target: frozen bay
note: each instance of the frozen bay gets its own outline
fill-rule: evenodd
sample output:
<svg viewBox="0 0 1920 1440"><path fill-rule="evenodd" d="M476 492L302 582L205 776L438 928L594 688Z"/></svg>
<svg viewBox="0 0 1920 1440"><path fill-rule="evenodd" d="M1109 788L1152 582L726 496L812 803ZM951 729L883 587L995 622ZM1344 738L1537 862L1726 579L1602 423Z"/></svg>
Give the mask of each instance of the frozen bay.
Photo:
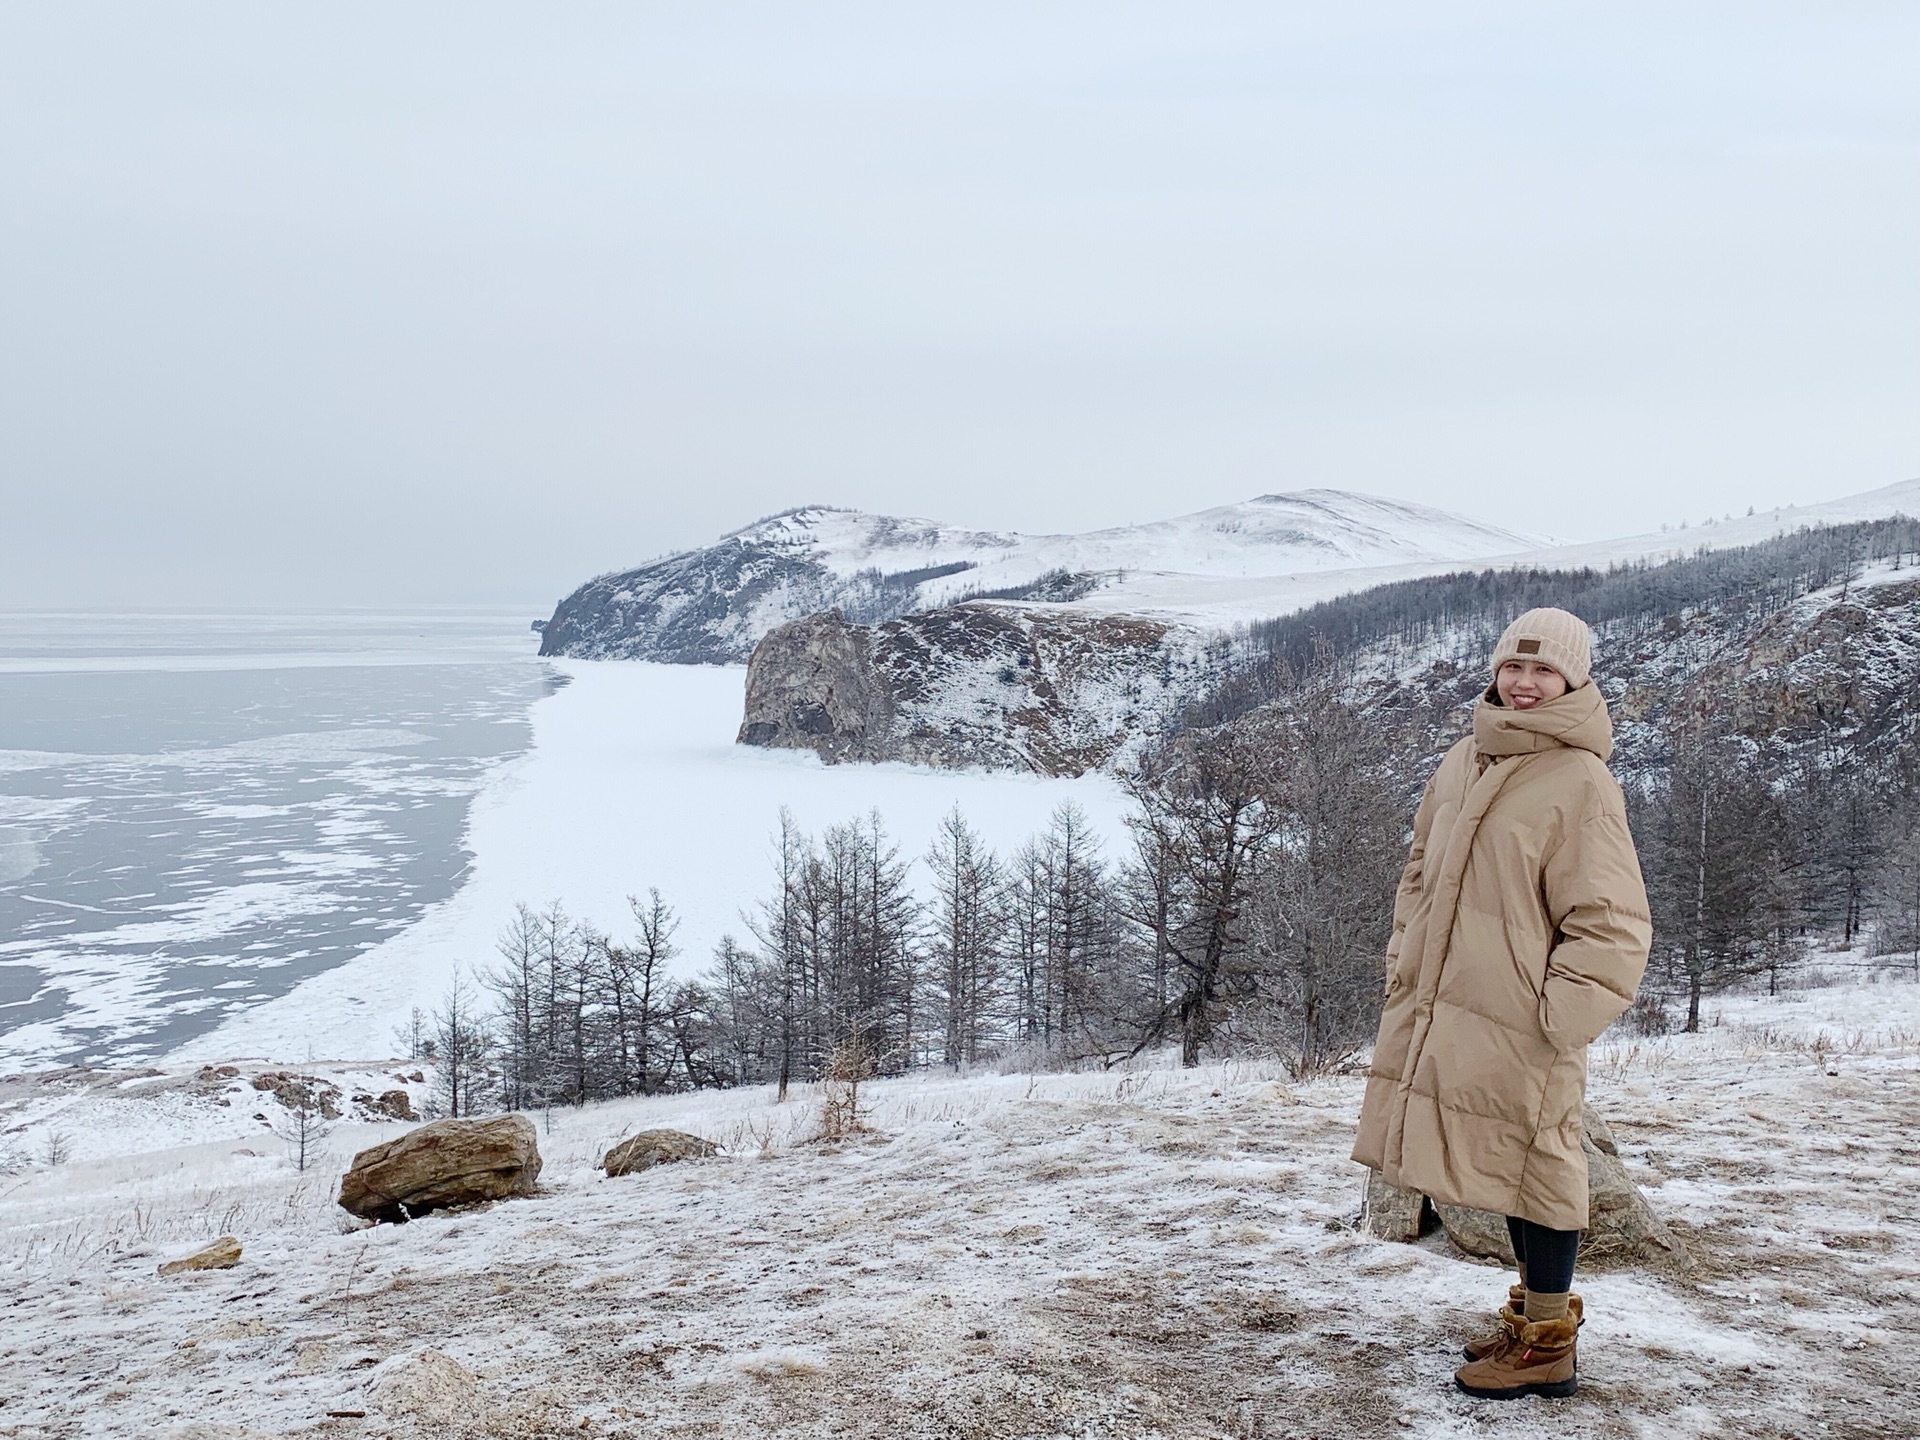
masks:
<svg viewBox="0 0 1920 1440"><path fill-rule="evenodd" d="M489 776L528 744L528 709L552 679L534 659L524 618L460 613L423 615L0 615L0 1068L148 1060L400 931L457 889L468 866L463 841L468 805Z"/></svg>

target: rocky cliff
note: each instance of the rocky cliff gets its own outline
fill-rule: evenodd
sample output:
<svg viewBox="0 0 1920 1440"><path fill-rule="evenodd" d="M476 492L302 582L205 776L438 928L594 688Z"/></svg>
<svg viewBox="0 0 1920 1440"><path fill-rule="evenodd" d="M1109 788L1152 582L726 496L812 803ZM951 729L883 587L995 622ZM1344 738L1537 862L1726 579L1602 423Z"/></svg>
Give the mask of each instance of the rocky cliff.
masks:
<svg viewBox="0 0 1920 1440"><path fill-rule="evenodd" d="M1219 662L1217 650L1189 632L1135 617L1092 615L1063 608L972 602L870 626L853 624L834 611L779 626L761 641L751 656L741 744L811 749L828 761L900 761L937 766L1018 769L1050 775L1074 775L1123 760L1142 739L1156 733Z"/></svg>
<svg viewBox="0 0 1920 1440"><path fill-rule="evenodd" d="M635 569L594 578L562 600L543 630L541 655L689 663L741 662L768 630L797 617L837 608L856 621L880 621L928 605L932 582L963 574L1015 545L1014 537L942 527L933 523L808 506L758 522L699 550L680 553Z"/></svg>

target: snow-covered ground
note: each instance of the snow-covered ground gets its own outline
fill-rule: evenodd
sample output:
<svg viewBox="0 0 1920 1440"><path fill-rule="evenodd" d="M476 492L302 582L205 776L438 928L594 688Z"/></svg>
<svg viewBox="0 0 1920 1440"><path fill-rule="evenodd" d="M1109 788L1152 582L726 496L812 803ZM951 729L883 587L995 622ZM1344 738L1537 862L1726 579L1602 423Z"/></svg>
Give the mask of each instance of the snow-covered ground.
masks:
<svg viewBox="0 0 1920 1440"><path fill-rule="evenodd" d="M1110 776L1052 779L1006 773L936 771L900 765L827 766L811 753L734 745L742 708L744 668L560 660L572 683L534 705L531 751L500 773L472 805L467 840L474 857L471 874L458 893L395 937L194 1039L177 1054L179 1059L379 1055L412 1007L433 1008L456 973L494 964L494 942L520 901L539 906L557 898L571 913L619 936L632 928L626 897L656 886L681 916L679 974L690 974L706 966L713 946L726 931L747 940L741 915L770 890L772 838L783 804L808 833L879 810L904 860L925 854L940 819L958 804L988 843L1007 854L1045 826L1054 808L1068 799L1079 804L1116 859L1124 842L1125 797Z"/></svg>
<svg viewBox="0 0 1920 1440"><path fill-rule="evenodd" d="M1594 1049L1592 1094L1634 1175L1693 1256L1690 1270L1586 1273L1581 1394L1568 1402L1473 1403L1449 1388L1459 1342L1482 1328L1508 1277L1433 1238L1398 1246L1356 1232L1360 1172L1346 1160L1361 1087L1352 1075L1291 1084L1260 1061L1072 1075L925 1076L868 1086L870 1135L856 1143L814 1144L819 1097L806 1090L781 1107L762 1089L609 1103L551 1117L539 1196L389 1228L355 1229L331 1198L346 1157L400 1127L343 1125L307 1175L296 1174L256 1113L274 1108L241 1077L75 1075L10 1083L0 1099L6 1141L31 1156L62 1130L81 1146L64 1165L33 1164L0 1185L0 1436L272 1436L1472 1436L1913 1436L1910 1346L1920 1329L1919 985L1890 972L1872 983L1711 1002L1703 1034L1607 1039ZM723 1142L722 1157L607 1181L594 1161L620 1135L664 1124ZM161 1279L156 1264L224 1232L246 1246L237 1269ZM395 1083L392 1073L316 1066L348 1089Z"/></svg>
<svg viewBox="0 0 1920 1440"><path fill-rule="evenodd" d="M1071 535L1039 535L965 530L932 520L810 507L760 521L722 538L815 563L842 579L869 570L895 572L960 563L970 568L921 583L919 604L943 605L972 593L1023 585L1056 568L1097 577L1097 587L1071 604L1098 613L1135 614L1211 631L1275 616L1375 585L1467 568L1573 568L1676 558L1696 551L1750 545L1806 526L1833 525L1920 512L1920 480L1909 480L1836 500L1595 541L1563 542L1417 504L1342 491L1311 490L1268 496L1165 520ZM771 598L751 629L755 636L792 615Z"/></svg>
<svg viewBox="0 0 1920 1440"><path fill-rule="evenodd" d="M963 563L970 569L928 582L922 597L934 604L974 590L1021 585L1052 569L1077 572L1172 571L1198 576L1263 576L1409 561L1462 560L1550 543L1539 537L1416 503L1329 489L1263 496L1178 517L1075 534L1032 535L964 530L933 520L810 506L760 521L722 538L816 562L842 578L867 570L896 571Z"/></svg>
<svg viewBox="0 0 1920 1440"><path fill-rule="evenodd" d="M1178 547L1123 572L1102 573L1100 587L1073 603L1097 612L1138 614L1205 629L1219 629L1281 615L1373 586L1471 568L1599 568L1638 562L1658 563L1708 549L1721 550L1755 544L1805 527L1845 524L1902 514L1920 516L1920 480L1910 480L1829 502L1709 520L1697 525L1611 539L1514 548L1501 545L1466 548L1472 532L1408 527L1399 555L1384 545L1365 551L1352 546L1353 561L1331 548L1314 563L1268 564L1268 552L1253 546L1243 564L1185 565ZM1422 547L1429 553L1417 558L1402 558Z"/></svg>

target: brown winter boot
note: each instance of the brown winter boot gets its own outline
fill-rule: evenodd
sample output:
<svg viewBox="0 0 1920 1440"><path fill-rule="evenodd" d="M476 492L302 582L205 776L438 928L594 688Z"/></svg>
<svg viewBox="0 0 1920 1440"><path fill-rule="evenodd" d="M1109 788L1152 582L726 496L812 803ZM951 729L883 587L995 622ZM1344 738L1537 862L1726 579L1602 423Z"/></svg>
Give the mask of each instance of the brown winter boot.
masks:
<svg viewBox="0 0 1920 1440"><path fill-rule="evenodd" d="M1498 1329L1486 1335L1468 1342L1462 1347L1465 1358L1470 1361L1485 1359L1500 1352L1514 1338L1525 1323L1524 1311L1525 1287L1521 1285L1509 1286L1508 1303L1497 1312ZM1582 1302L1578 1293L1569 1296L1568 1313L1577 1326L1583 1323Z"/></svg>
<svg viewBox="0 0 1920 1440"><path fill-rule="evenodd" d="M1496 1314L1497 1328L1484 1336L1469 1341L1462 1349L1467 1361L1479 1361L1502 1351L1525 1323L1523 1313L1526 1287L1517 1284L1509 1287L1507 1302Z"/></svg>
<svg viewBox="0 0 1920 1440"><path fill-rule="evenodd" d="M1468 1394L1488 1399L1513 1399L1531 1395L1566 1397L1576 1393L1576 1352L1578 1321L1572 1313L1559 1320L1524 1323L1515 1339L1501 1352L1461 1367L1455 1374L1456 1385Z"/></svg>

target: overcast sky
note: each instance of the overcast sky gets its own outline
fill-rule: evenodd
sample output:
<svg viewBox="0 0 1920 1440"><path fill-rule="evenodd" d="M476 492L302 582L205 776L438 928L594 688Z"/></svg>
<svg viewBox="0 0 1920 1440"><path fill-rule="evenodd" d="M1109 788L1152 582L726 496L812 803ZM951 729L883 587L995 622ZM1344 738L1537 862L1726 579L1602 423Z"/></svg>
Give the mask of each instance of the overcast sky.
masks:
<svg viewBox="0 0 1920 1440"><path fill-rule="evenodd" d="M1567 538L1597 538L1726 511L1827 499L1920 475L1920 15L1909 3L1401 4L728 3L513 5L46 4L0 8L0 606L500 602L542 612L574 583L800 503L822 502L1025 530L1086 530L1312 485L1407 497Z"/></svg>

